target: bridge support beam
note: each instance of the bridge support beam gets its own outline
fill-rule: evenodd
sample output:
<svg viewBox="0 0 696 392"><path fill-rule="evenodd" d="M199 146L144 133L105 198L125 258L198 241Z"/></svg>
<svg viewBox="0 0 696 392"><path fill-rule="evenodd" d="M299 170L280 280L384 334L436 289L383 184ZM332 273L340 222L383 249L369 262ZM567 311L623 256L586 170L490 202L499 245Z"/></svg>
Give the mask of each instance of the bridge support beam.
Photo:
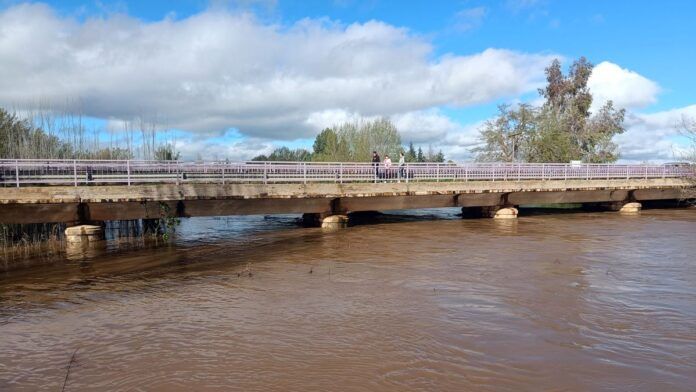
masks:
<svg viewBox="0 0 696 392"><path fill-rule="evenodd" d="M514 206L509 205L507 206L498 206L476 207L462 207L462 218L483 218L506 219L515 219L518 215L518 209Z"/></svg>
<svg viewBox="0 0 696 392"><path fill-rule="evenodd" d="M319 213L304 213L303 216L303 223L307 226L318 226L324 229L337 229L344 228L348 227L349 219L347 215L343 214Z"/></svg>

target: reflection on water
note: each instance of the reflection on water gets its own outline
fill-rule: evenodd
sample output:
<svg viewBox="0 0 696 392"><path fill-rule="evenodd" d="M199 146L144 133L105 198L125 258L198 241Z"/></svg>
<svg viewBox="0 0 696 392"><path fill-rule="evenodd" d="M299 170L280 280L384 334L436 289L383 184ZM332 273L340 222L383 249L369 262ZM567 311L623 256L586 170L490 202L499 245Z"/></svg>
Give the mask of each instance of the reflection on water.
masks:
<svg viewBox="0 0 696 392"><path fill-rule="evenodd" d="M74 252L68 260L6 272L0 275L0 390L60 390L65 376L65 368L75 348L79 348L66 390L356 390L639 390L692 390L696 382L696 243L696 213L692 210L649 210L637 216L597 213L523 216L517 220L460 220L453 210L427 210L378 216L376 222L334 232L297 228L296 216L195 219L185 221L174 245L85 256Z"/></svg>

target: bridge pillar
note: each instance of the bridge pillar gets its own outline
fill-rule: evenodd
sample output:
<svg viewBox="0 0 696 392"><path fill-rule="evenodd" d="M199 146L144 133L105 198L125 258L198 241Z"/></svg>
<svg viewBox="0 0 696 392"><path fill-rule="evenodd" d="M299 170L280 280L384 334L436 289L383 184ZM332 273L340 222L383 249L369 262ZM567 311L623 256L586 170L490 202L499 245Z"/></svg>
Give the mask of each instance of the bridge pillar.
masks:
<svg viewBox="0 0 696 392"><path fill-rule="evenodd" d="M518 215L518 209L513 206L489 206L485 207L462 207L462 218L483 218L506 219L515 219Z"/></svg>
<svg viewBox="0 0 696 392"><path fill-rule="evenodd" d="M621 201L617 202L597 203L588 203L583 205L583 208L592 211L614 211L622 213L630 214L634 214L640 212L643 204L636 202L628 202Z"/></svg>
<svg viewBox="0 0 696 392"><path fill-rule="evenodd" d="M318 213L307 213L303 215L303 223L307 226L318 226L325 229L335 229L344 228L348 226L349 220L348 216L344 214Z"/></svg>
<svg viewBox="0 0 696 392"><path fill-rule="evenodd" d="M635 202L631 202L623 204L620 208L618 212L625 213L639 213L642 207L641 203Z"/></svg>
<svg viewBox="0 0 696 392"><path fill-rule="evenodd" d="M68 227L65 231L66 241L70 244L84 244L98 242L104 240L104 231L101 226L93 225L78 225L76 226Z"/></svg>

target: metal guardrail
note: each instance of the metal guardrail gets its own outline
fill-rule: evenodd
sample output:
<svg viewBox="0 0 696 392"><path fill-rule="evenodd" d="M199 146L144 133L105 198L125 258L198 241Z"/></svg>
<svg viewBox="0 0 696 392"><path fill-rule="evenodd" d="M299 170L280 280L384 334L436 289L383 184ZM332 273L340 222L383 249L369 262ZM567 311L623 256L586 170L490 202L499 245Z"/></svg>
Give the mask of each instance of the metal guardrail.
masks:
<svg viewBox="0 0 696 392"><path fill-rule="evenodd" d="M408 163L403 166L393 165L387 168L383 164L361 163L279 162L192 162L170 161L113 160L8 160L0 160L0 186L53 185L70 185L74 186L106 184L129 185L147 183L264 183L316 183L395 182L486 181L633 179L695 177L695 166L686 164L642 164L638 165L604 164L516 163Z"/></svg>

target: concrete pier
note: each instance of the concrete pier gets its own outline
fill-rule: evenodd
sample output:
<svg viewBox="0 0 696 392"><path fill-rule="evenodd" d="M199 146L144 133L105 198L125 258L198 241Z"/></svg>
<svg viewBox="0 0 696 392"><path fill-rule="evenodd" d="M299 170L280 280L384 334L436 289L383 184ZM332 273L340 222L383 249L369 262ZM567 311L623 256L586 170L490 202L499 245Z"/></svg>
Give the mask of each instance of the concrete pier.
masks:
<svg viewBox="0 0 696 392"><path fill-rule="evenodd" d="M321 221L321 227L324 229L337 229L344 228L348 227L349 219L347 215L329 215L331 216L324 217Z"/></svg>
<svg viewBox="0 0 696 392"><path fill-rule="evenodd" d="M515 219L518 215L518 209L513 206L489 206L485 207L462 207L462 218L483 218L506 219Z"/></svg>
<svg viewBox="0 0 696 392"><path fill-rule="evenodd" d="M597 203L592 203L584 204L583 208L590 211L611 211L629 214L634 214L639 212L642 208L642 204L638 202L618 201L613 202Z"/></svg>
<svg viewBox="0 0 696 392"><path fill-rule="evenodd" d="M641 203L633 202L623 204L619 209L620 214L621 213L625 213L632 214L640 212L640 211L642 207Z"/></svg>
<svg viewBox="0 0 696 392"><path fill-rule="evenodd" d="M104 232L102 226L92 225L79 225L66 228L65 233L66 241L71 244L78 244L98 242L104 240Z"/></svg>
<svg viewBox="0 0 696 392"><path fill-rule="evenodd" d="M518 209L513 206L496 207L488 207L487 211L488 217L496 219L513 219L517 218L518 214Z"/></svg>
<svg viewBox="0 0 696 392"><path fill-rule="evenodd" d="M303 222L306 226L310 226L319 227L327 229L333 229L344 228L348 226L349 220L348 216L344 214L318 213L304 213L303 216Z"/></svg>

